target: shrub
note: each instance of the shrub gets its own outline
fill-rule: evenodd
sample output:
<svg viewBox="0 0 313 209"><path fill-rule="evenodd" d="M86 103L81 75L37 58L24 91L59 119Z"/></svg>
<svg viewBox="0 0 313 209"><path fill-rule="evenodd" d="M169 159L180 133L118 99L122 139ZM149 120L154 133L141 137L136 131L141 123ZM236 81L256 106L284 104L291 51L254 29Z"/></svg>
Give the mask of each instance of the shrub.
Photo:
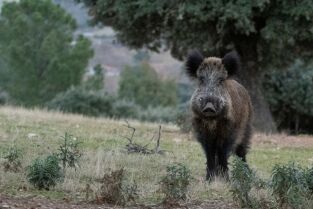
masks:
<svg viewBox="0 0 313 209"><path fill-rule="evenodd" d="M66 171L66 167L76 168L75 169L75 171L78 166L78 162L82 154L78 147L80 143L80 142L76 140L77 139L72 136L67 133L66 132L64 137L62 137L62 143L59 147L58 150L59 151L56 155L62 164L64 175Z"/></svg>
<svg viewBox="0 0 313 209"><path fill-rule="evenodd" d="M291 67L284 71L275 71L265 77L263 85L266 98L269 103L272 112L280 129L289 129L295 132L302 131L313 133L313 129L311 125L313 122L313 93L312 89L313 69L313 65L307 66L302 62L298 60Z"/></svg>
<svg viewBox="0 0 313 209"><path fill-rule="evenodd" d="M0 105L4 105L8 103L9 99L9 95L5 92L0 89Z"/></svg>
<svg viewBox="0 0 313 209"><path fill-rule="evenodd" d="M149 107L138 112L138 119L145 121L158 122L175 122L177 117L177 112L176 108L170 107L163 107L160 106L156 107Z"/></svg>
<svg viewBox="0 0 313 209"><path fill-rule="evenodd" d="M231 191L233 196L235 200L239 202L242 207L251 207L255 204L253 198L249 195L255 181L255 173L248 167L247 163L243 162L240 158L236 157L235 157L233 161L231 166L232 166L231 176L230 181L231 179Z"/></svg>
<svg viewBox="0 0 313 209"><path fill-rule="evenodd" d="M306 171L297 165L293 163L289 163L288 165L275 165L272 172L271 186L273 190L273 193L278 201L280 206L284 206L285 203L293 208L304 208L304 206L308 204L310 197L309 187L306 176Z"/></svg>
<svg viewBox="0 0 313 209"><path fill-rule="evenodd" d="M103 178L97 180L101 185L99 190L96 195L97 201L99 203L105 203L121 205L125 205L130 201L136 202L135 201L138 196L138 192L136 183L132 184L128 184L126 180L125 174L125 170L124 169L120 169L112 172L108 174L104 174Z"/></svg>
<svg viewBox="0 0 313 209"><path fill-rule="evenodd" d="M191 114L192 114L189 108L189 102L185 102L187 103L180 104L178 107L178 111L176 121L176 123L179 127L182 132L186 133L191 131L192 127Z"/></svg>
<svg viewBox="0 0 313 209"><path fill-rule="evenodd" d="M177 98L176 83L173 81L165 80L161 80L156 72L149 64L145 63L141 63L140 65L132 66L126 66L122 72L119 84L119 98L130 100L134 100L135 103L145 108L149 106L175 106L177 103Z"/></svg>
<svg viewBox="0 0 313 209"><path fill-rule="evenodd" d="M27 167L27 180L36 188L40 190L43 189L49 190L51 186L55 186L57 182L61 179L62 175L61 168L59 165L59 161L56 155L50 155L43 159L38 158L33 161L31 165Z"/></svg>
<svg viewBox="0 0 313 209"><path fill-rule="evenodd" d="M137 118L139 113L138 114L140 107L133 102L134 101L130 101L122 99L120 100L116 100L113 105L113 116L117 118Z"/></svg>
<svg viewBox="0 0 313 209"><path fill-rule="evenodd" d="M165 195L165 202L170 201L175 201L182 200L186 199L187 195L188 187L192 178L191 175L191 171L184 165L179 163L175 163L172 165L167 166L167 173L162 179L160 183L161 185L161 190Z"/></svg>
<svg viewBox="0 0 313 209"><path fill-rule="evenodd" d="M69 90L63 93L59 94L51 101L47 104L48 108L57 110L68 113L77 113L86 115L91 116L112 116L112 108L113 98L108 95L102 95L98 93L86 90L82 88L70 88Z"/></svg>
<svg viewBox="0 0 313 209"><path fill-rule="evenodd" d="M94 66L93 70L94 74L87 77L87 81L86 79L82 84L82 87L87 90L94 91L100 91L104 89L105 71L99 63L98 65Z"/></svg>
<svg viewBox="0 0 313 209"><path fill-rule="evenodd" d="M22 167L21 162L20 160L22 156L21 154L21 150L20 150L15 146L11 147L5 153L3 157L5 161L3 163L4 171L8 171L17 172L21 171Z"/></svg>
<svg viewBox="0 0 313 209"><path fill-rule="evenodd" d="M313 166L307 170L306 174L305 178L306 176L306 181L309 189L312 195L313 195Z"/></svg>

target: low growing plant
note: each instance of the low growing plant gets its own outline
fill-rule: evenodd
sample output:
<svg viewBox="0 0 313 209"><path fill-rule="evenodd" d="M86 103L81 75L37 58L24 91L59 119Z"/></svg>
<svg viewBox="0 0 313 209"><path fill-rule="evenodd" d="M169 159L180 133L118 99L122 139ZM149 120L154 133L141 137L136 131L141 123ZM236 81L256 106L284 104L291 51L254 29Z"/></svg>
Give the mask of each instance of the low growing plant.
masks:
<svg viewBox="0 0 313 209"><path fill-rule="evenodd" d="M58 149L58 151L56 154L56 155L60 161L61 162L64 174L65 174L66 170L66 167L74 168L76 169L79 165L78 163L80 158L82 155L81 151L79 149L79 144L82 142L77 141L73 136L67 133L65 133L65 134L62 138L62 142Z"/></svg>
<svg viewBox="0 0 313 209"><path fill-rule="evenodd" d="M27 180L36 188L40 190L44 189L48 190L52 187L56 185L58 181L60 181L63 175L62 176L61 168L59 165L59 161L56 155L50 155L43 159L39 158L38 158L33 161L31 165L27 167Z"/></svg>
<svg viewBox="0 0 313 209"><path fill-rule="evenodd" d="M262 184L264 184L249 167L248 164L237 157L235 157L231 165L232 168L231 173L230 182L231 180L231 192L233 196L234 200L238 201L240 203L241 207L246 207L255 208L258 204L254 197L251 194L251 190L255 187L259 188L265 185Z"/></svg>
<svg viewBox="0 0 313 209"><path fill-rule="evenodd" d="M4 171L18 172L21 171L22 167L21 162L22 152L16 146L12 146L5 152L3 157L4 159L3 165L4 169Z"/></svg>
<svg viewBox="0 0 313 209"><path fill-rule="evenodd" d="M184 200L187 198L187 193L189 184L192 179L191 172L186 166L180 163L175 163L167 166L167 173L162 179L160 183L161 187L161 191L165 194L165 202L171 201L175 201Z"/></svg>
<svg viewBox="0 0 313 209"><path fill-rule="evenodd" d="M138 191L136 183L131 184L127 183L126 177L125 175L125 171L122 167L122 169L116 170L104 175L103 178L97 180L100 184L100 188L96 195L96 199L97 203L104 203L120 205L126 205L129 201L135 202L138 196Z"/></svg>
<svg viewBox="0 0 313 209"><path fill-rule="evenodd" d="M307 177L307 171L294 163L290 163L287 165L275 165L272 172L271 186L273 191L273 193L281 207L285 207L286 205L293 208L307 208L305 207L310 201L311 197L309 189L310 189L308 184Z"/></svg>

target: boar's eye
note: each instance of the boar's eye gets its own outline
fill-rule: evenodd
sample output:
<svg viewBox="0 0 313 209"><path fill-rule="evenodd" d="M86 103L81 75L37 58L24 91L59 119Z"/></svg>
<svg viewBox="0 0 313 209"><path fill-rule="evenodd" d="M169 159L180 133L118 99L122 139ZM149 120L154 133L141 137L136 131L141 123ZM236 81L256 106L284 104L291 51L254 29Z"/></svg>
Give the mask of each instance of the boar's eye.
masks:
<svg viewBox="0 0 313 209"><path fill-rule="evenodd" d="M205 78L202 76L200 76L199 79L200 84L203 84L205 82Z"/></svg>
<svg viewBox="0 0 313 209"><path fill-rule="evenodd" d="M226 80L223 78L219 78L218 81L218 85L220 85Z"/></svg>

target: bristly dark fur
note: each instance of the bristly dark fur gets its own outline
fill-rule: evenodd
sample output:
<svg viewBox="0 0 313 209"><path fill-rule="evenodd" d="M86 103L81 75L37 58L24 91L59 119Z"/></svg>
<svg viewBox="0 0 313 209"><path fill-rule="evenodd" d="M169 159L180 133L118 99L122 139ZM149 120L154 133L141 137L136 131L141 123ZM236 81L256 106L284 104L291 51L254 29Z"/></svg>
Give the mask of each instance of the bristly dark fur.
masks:
<svg viewBox="0 0 313 209"><path fill-rule="evenodd" d="M204 59L203 55L197 50L192 50L188 55L186 62L186 70L187 74L191 77L196 78L197 75L196 75L198 67L200 66Z"/></svg>
<svg viewBox="0 0 313 209"><path fill-rule="evenodd" d="M236 51L232 51L228 53L222 58L222 64L226 67L224 68L228 71L228 75L231 76L237 73L240 68L240 58L237 52Z"/></svg>

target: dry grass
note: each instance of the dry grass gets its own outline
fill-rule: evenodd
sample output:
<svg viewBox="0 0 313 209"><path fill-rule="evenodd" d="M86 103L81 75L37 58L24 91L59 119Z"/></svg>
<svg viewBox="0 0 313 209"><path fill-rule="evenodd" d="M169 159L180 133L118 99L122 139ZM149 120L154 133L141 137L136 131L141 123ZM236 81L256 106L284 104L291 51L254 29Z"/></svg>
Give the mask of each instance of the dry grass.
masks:
<svg viewBox="0 0 313 209"><path fill-rule="evenodd" d="M205 159L199 144L193 140L191 134L182 134L174 124L162 124L161 149L169 151L162 155L151 155L127 154L125 147L127 141L123 136L129 136L130 130L123 126L126 122L118 120L99 118L90 118L77 115L64 114L56 112L50 112L36 109L28 110L22 108L0 107L0 152L15 143L23 152L22 166L26 167L32 160L41 155L47 155L52 153L56 150L61 137L66 131L82 142L83 156L80 163L80 168L76 171L68 169L64 182L60 184L51 191L43 195L55 198L66 197L75 200L84 200L86 184L90 184L90 188L95 191L99 186L91 180L101 178L104 174L116 169L125 168L129 180L137 183L140 197L139 202L148 204L160 202L162 195L159 191L158 183L166 171L166 165L175 162L185 163L190 169L194 178L188 194L188 201L215 199L229 201L231 197L227 184L219 180L209 185L205 180ZM262 175L267 176L275 163L286 163L292 159L306 166L312 163L313 137L308 136L290 137L286 135L270 135L256 134L248 159L249 163ZM27 183L23 173L7 173L0 169L0 193L21 194L37 194L38 192ZM145 145L158 130L158 123L143 123L136 121L128 121L131 125L137 129L134 140ZM151 142L151 147L155 146L155 142ZM289 143L285 143L286 137ZM305 140L305 146L301 145Z"/></svg>

